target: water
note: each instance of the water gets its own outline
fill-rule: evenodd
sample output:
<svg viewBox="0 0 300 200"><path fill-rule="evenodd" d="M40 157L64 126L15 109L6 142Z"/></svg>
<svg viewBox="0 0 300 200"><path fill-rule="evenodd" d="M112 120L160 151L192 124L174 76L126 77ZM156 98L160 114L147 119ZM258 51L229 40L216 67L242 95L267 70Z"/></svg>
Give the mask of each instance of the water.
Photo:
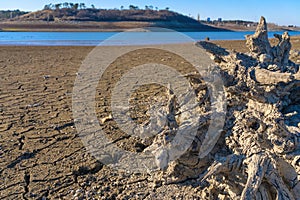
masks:
<svg viewBox="0 0 300 200"><path fill-rule="evenodd" d="M95 46L109 38L119 33L117 32L0 32L0 45L17 45L40 46ZM110 43L117 44L125 44L129 41L132 42L133 40L138 43L142 42L143 44L168 43L179 43L183 41L176 36L178 36L176 32L162 32L158 33L148 32L128 32L127 35L120 38L119 36L117 40L110 39ZM195 40L204 40L207 36L212 40L240 40L245 39L245 35L255 33L252 31L245 32L184 32L185 35ZM281 34L284 32L282 31L278 31L274 32L269 32L269 38L272 38L274 33ZM295 35L300 35L300 31L297 31L288 33L292 36Z"/></svg>

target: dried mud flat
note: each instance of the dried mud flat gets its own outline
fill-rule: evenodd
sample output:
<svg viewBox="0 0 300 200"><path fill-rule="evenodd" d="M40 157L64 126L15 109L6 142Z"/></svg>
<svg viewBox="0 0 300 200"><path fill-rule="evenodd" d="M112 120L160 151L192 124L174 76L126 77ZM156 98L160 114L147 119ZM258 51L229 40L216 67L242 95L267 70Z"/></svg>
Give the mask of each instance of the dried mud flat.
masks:
<svg viewBox="0 0 300 200"><path fill-rule="evenodd" d="M0 47L0 146L0 199L149 199L201 199L203 190L207 185L203 185L198 178L192 178L173 183L162 184L149 174L130 174L116 171L102 164L86 152L81 140L77 135L72 114L72 91L77 72L82 62L93 47ZM117 66L121 63L126 63L130 66L141 65L140 61L155 60L160 63L172 66L182 73L191 73L189 64L180 58L176 58L150 49L142 52L132 52L139 58L133 61L130 56L120 58L112 65ZM96 98L96 109L99 120L105 118L109 109L109 98L110 90L123 73L120 69L112 67L111 74L107 74L106 78L99 82ZM108 120L104 127L105 132L117 145L128 151L139 152L144 150L146 146L138 140L127 136L119 130L114 123ZM151 96L163 96L165 93L164 89L155 85L140 88L134 103L139 109L133 112L133 117L139 122L145 121L145 105ZM294 58L296 62L300 59L299 55Z"/></svg>
<svg viewBox="0 0 300 200"><path fill-rule="evenodd" d="M72 115L72 91L77 72L82 62L93 47L26 47L22 46L14 47L0 47L1 92L0 97L0 132L0 179L0 199L79 199L134 199L197 198L197 191L201 190L197 185L197 181L189 181L175 185L155 186L151 177L147 174L128 174L115 171L103 165L86 152L81 140L77 135ZM119 62L135 65L142 61L154 60L174 67L184 72L189 65L181 60L170 59L170 55L161 54L152 49L145 52L137 52L138 60L131 60L131 56L122 58ZM99 115L99 120L106 115L106 111L109 104L109 98L105 98L109 90L110 86L121 73L120 69L115 69L99 83L99 90L104 89L104 97L97 96L96 102ZM139 151L145 147L131 138L125 137L113 124L104 128L109 137L126 150ZM137 104L143 105L143 101L152 95L157 96L164 95L164 89L154 85L150 88L141 88L140 93L142 97ZM136 116L137 120L143 120L144 115Z"/></svg>

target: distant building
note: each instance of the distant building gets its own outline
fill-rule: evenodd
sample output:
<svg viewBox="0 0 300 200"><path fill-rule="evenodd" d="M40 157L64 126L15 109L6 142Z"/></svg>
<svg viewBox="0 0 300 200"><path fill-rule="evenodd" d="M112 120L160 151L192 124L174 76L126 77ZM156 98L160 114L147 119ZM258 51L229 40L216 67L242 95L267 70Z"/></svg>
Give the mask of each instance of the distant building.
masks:
<svg viewBox="0 0 300 200"><path fill-rule="evenodd" d="M209 16L207 19L207 22L211 22L211 18Z"/></svg>

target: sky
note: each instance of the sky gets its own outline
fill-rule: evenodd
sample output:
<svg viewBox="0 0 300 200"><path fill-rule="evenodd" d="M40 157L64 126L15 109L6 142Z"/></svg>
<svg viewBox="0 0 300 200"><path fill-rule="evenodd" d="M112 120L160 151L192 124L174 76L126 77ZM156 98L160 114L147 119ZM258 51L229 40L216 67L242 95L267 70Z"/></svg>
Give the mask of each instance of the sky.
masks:
<svg viewBox="0 0 300 200"><path fill-rule="evenodd" d="M129 1L121 0L83 0L79 1L63 0L62 1L56 0L28 0L30 1L22 0L0 0L0 10L8 10L17 9L27 11L33 11L42 9L47 4L64 3L62 2L84 3L89 7L93 4L97 8L119 8L122 6L127 9L129 5L134 5L143 8L147 5L151 5L160 9L168 7L172 10L188 16L194 16L196 19L199 13L201 19L204 20L208 18L215 19L221 18L224 19L237 19L253 21L259 21L260 16L265 16L268 22L272 22L281 25L295 25L300 26L300 0L252 0L248 1L238 0L133 0Z"/></svg>

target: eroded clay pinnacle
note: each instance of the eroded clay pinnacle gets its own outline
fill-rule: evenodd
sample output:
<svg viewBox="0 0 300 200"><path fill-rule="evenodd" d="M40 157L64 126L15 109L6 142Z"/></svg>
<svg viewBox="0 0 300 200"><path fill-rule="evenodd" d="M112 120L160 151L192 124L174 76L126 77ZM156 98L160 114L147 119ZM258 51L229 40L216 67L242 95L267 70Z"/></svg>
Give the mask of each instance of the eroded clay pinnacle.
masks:
<svg viewBox="0 0 300 200"><path fill-rule="evenodd" d="M247 39L246 44L250 51L251 52L259 54L270 54L271 50L271 46L268 39L268 32L266 20L264 17L261 17L260 21L257 27L256 31L254 35L247 35L246 38Z"/></svg>

